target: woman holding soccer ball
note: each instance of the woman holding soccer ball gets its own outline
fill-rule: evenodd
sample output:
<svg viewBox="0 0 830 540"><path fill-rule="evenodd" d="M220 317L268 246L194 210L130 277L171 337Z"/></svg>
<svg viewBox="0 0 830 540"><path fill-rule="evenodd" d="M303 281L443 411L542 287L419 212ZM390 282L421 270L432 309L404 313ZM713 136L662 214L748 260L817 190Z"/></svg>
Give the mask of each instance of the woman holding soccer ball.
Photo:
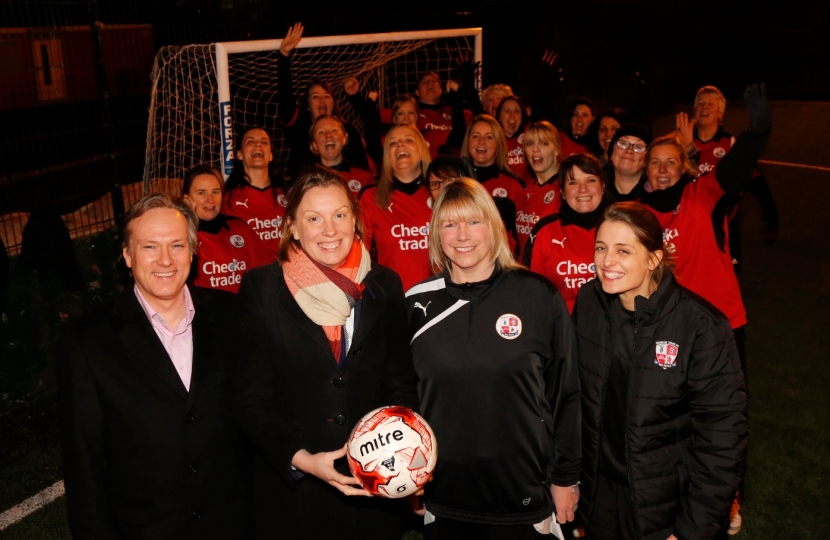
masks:
<svg viewBox="0 0 830 540"><path fill-rule="evenodd" d="M401 539L401 502L372 497L348 471L345 445L356 422L369 411L385 405L417 406L415 379L408 343L404 297L400 278L390 270L371 261L363 240L360 210L343 177L326 168L316 167L300 176L289 192L278 262L245 275L239 293L241 307L235 334L241 343L230 374L235 377L234 414L238 424L257 452L256 473L256 537L303 539Z"/></svg>
<svg viewBox="0 0 830 540"><path fill-rule="evenodd" d="M433 428L439 448L437 467L425 495L425 536L430 539L486 538L531 539L550 534L557 524L573 520L579 497L580 447L579 387L575 365L575 338L567 307L553 285L545 278L519 267L512 258L503 222L487 189L474 179L462 178L446 183L435 202L429 232L429 257L438 274L407 291L413 359L419 379L420 411Z"/></svg>
<svg viewBox="0 0 830 540"><path fill-rule="evenodd" d="M743 470L747 438L746 391L735 341L728 319L718 310L677 283L673 273L673 253L664 245L663 228L653 213L637 202L612 204L603 214L596 234L594 258L598 278L585 284L579 291L573 317L578 339L580 385L582 394L582 499L578 508L590 540L683 539L714 539L725 525Z"/></svg>

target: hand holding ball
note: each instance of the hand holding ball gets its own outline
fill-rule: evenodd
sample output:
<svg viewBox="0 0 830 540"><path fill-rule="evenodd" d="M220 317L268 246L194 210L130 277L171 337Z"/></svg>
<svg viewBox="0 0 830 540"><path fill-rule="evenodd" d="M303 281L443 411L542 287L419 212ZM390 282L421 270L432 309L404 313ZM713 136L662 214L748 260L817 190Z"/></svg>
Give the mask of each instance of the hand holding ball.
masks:
<svg viewBox="0 0 830 540"><path fill-rule="evenodd" d="M389 498L399 498L414 494L426 484L434 471L437 459L437 447L433 431L422 417L408 408L399 406L388 406L371 411L358 421L348 441L347 458L351 474L363 483L364 487L374 495Z"/></svg>

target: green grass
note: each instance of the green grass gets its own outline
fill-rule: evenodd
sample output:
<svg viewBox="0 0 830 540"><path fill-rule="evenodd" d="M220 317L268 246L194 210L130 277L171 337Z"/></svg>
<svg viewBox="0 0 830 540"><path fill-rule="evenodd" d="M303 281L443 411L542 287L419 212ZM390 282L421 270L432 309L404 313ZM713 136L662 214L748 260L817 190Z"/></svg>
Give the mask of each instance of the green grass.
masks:
<svg viewBox="0 0 830 540"><path fill-rule="evenodd" d="M758 205L750 196L743 203L744 272L740 279L750 323L747 328L750 390L750 454L743 513L744 527L737 540L830 538L825 506L830 494L830 350L830 237L824 232L830 230L830 173L773 166L764 166L781 210L782 224L776 244L764 245ZM62 292L56 283L39 284L33 276L16 268L9 300L9 322L0 326L0 396L0 511L5 510L61 478L54 396L55 386L52 364L63 325L60 312L72 317L106 300L124 273L123 265L113 264L118 254L117 239L110 233L77 242L80 262L87 281L99 280L102 288L73 295ZM830 104L805 105L782 103L775 106L775 135L765 155L768 159L830 166L830 156L818 151L812 141L820 139L818 133L805 128L804 119L811 118L814 126L830 123ZM60 540L69 539L63 499L58 500L1 533L2 538ZM743 120L741 110L728 111L729 128L736 134ZM406 540L417 540L421 535L409 531Z"/></svg>

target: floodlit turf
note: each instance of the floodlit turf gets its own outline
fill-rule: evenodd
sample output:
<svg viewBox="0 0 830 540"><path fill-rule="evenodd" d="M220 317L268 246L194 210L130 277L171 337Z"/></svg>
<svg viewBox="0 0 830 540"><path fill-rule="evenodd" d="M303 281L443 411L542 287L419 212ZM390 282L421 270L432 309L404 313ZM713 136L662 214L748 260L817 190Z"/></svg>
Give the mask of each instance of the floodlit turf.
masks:
<svg viewBox="0 0 830 540"><path fill-rule="evenodd" d="M782 224L775 244L765 245L758 203L750 196L743 202L744 269L740 279L750 323L747 329L750 389L750 456L743 513L744 527L737 540L830 538L825 506L830 494L830 343L830 208L830 173L768 165L763 167L779 204ZM86 280L100 279L103 288L96 299L95 291L85 291L76 298L58 291L56 284L39 285L34 278L15 271L16 281L8 302L27 312L10 311L11 320L0 328L0 395L0 487L0 511L5 510L61 478L54 399L54 379L51 363L61 326L59 313L75 314L104 300L114 283L112 260L118 253L117 243L110 235L77 243ZM826 140L808 126L830 125L830 104L775 103L774 137L764 157L771 160L805 163L830 167ZM69 539L62 498L1 533L3 539ZM727 112L727 129L737 134L745 118L736 103ZM664 118L656 131L661 132L673 122ZM422 538L412 531L403 537L407 540ZM96 262L101 274L91 269Z"/></svg>

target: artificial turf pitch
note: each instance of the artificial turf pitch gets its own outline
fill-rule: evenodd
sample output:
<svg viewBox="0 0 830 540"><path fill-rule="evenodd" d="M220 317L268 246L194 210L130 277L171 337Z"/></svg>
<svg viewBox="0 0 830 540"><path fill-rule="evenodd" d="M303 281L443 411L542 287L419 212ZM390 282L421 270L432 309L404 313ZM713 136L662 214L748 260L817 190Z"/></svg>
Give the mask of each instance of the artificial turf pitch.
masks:
<svg viewBox="0 0 830 540"><path fill-rule="evenodd" d="M830 236L823 235L830 230L830 171L762 164L781 212L781 226L774 243L766 246L757 202L748 195L742 204L743 255L740 281L750 321L747 330L750 394L750 453L743 511L744 525L737 539L801 539L830 537L830 526L824 505L830 496L830 325ZM79 240L76 245L86 281L98 281L102 288L73 295L62 291L56 282L40 283L28 272L15 268L7 298L9 321L0 327L0 513L61 479L53 363L64 316L72 317L105 300L123 268L112 264L120 251L111 232L96 237ZM830 125L830 103L774 103L774 132L763 159L830 168L830 158L818 126ZM64 498L59 499L1 532L0 539L68 540ZM745 118L740 109L727 110L727 129L738 134ZM657 134L672 128L673 119L667 117L657 124ZM417 533L407 533L407 540L420 537Z"/></svg>

